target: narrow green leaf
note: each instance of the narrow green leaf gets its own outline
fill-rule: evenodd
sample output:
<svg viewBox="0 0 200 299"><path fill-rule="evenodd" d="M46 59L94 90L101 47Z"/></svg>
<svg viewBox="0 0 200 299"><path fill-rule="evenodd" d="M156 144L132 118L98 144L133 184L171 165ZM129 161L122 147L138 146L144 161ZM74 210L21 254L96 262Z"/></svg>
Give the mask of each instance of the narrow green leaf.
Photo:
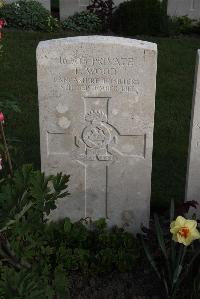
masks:
<svg viewBox="0 0 200 299"><path fill-rule="evenodd" d="M168 259L167 252L164 239L162 228L161 228L158 216L155 213L154 217L155 223L156 233L159 244L164 256L166 259L167 261Z"/></svg>
<svg viewBox="0 0 200 299"><path fill-rule="evenodd" d="M161 278L158 268L157 269L156 264L152 256L149 251L148 247L147 247L145 242L143 238L143 237L141 238L143 247L146 255L152 267L160 280L161 280Z"/></svg>
<svg viewBox="0 0 200 299"><path fill-rule="evenodd" d="M166 280L165 277L164 272L163 275L162 281L164 285L166 292L168 298L169 295L169 288Z"/></svg>
<svg viewBox="0 0 200 299"><path fill-rule="evenodd" d="M171 202L170 211L170 223L174 220L175 210L174 200L172 198Z"/></svg>
<svg viewBox="0 0 200 299"><path fill-rule="evenodd" d="M69 233L71 231L72 225L72 224L69 218L65 218L64 225L64 231L65 233Z"/></svg>
<svg viewBox="0 0 200 299"><path fill-rule="evenodd" d="M176 284L179 277L182 271L182 267L183 269L182 265L178 265L174 274L173 281L174 286Z"/></svg>
<svg viewBox="0 0 200 299"><path fill-rule="evenodd" d="M171 242L171 263L173 270L176 266L176 250L175 243L172 239Z"/></svg>

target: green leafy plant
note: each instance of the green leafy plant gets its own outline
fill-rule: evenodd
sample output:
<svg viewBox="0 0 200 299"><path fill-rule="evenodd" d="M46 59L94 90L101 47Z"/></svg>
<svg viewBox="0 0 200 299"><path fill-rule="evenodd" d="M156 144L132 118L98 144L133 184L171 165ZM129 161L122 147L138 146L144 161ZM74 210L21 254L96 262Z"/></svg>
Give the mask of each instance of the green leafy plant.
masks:
<svg viewBox="0 0 200 299"><path fill-rule="evenodd" d="M26 165L14 172L13 176L9 176L0 182L0 259L2 267L0 290L0 294L4 294L2 298L6 299L15 298L44 298L44 293L47 298L53 299L55 295L59 295L67 291L66 274L60 265L56 266L54 262L56 259L52 261L52 255L55 254L54 249L50 247L45 237L48 230L47 220L45 215L49 215L50 211L56 208L56 201L68 195L67 185L70 176L59 174L52 176L45 177L45 175L39 171L34 171L32 165ZM12 273L12 278L8 275L9 271ZM8 289L11 282L13 288ZM40 287L38 288L38 280ZM40 292L37 290L44 290Z"/></svg>
<svg viewBox="0 0 200 299"><path fill-rule="evenodd" d="M192 33L196 26L197 22L193 20L192 20L186 16L182 16L178 17L173 17L169 18L169 34L172 35L187 34Z"/></svg>
<svg viewBox="0 0 200 299"><path fill-rule="evenodd" d="M62 26L64 30L70 30L80 32L94 33L103 31L102 30L102 23L100 19L94 14L86 11L86 12L77 13L73 16L70 17L66 20L62 22Z"/></svg>
<svg viewBox="0 0 200 299"><path fill-rule="evenodd" d="M55 272L53 272L48 276L44 275L40 272L36 271L36 269L27 270L23 269L19 270L15 270L14 268L5 267L1 268L0 283L0 299L52 299L56 298L60 299L64 299L68 298L68 283L66 275L61 266L55 269ZM43 271L47 274L47 272Z"/></svg>
<svg viewBox="0 0 200 299"><path fill-rule="evenodd" d="M192 32L196 34L200 34L200 22L198 19L194 24L193 29L192 27Z"/></svg>
<svg viewBox="0 0 200 299"><path fill-rule="evenodd" d="M154 224L157 242L157 248L159 248L159 255L157 252L157 260L155 257L150 251L149 246L142 235L142 242L144 250L149 261L157 276L161 281L163 283L167 299L175 299L180 286L183 281L187 276L191 267L196 259L200 255L200 250L199 246L195 247L193 246L190 251L187 246L191 244L193 240L200 238L200 233L196 229L197 222L193 220L187 220L181 216L177 217L176 221L173 221L174 217L174 204L172 200L172 202L170 213L170 220L168 223L168 231L166 232L162 227L159 220L158 216L154 214ZM170 231L173 235L172 239L169 233L169 225L171 222L171 227Z"/></svg>
<svg viewBox="0 0 200 299"><path fill-rule="evenodd" d="M57 253L57 261L63 264L66 270L81 270L82 272L95 273L103 273L115 270L122 271L120 272L133 270L140 256L139 253L139 243L132 235L119 228L108 229L105 220L101 219L91 224L92 225L88 230L82 222L72 223L69 219L65 219L64 226L64 230L66 234L65 241L61 243Z"/></svg>
<svg viewBox="0 0 200 299"><path fill-rule="evenodd" d="M165 7L162 1L156 0L132 0L130 1L126 1L120 4L118 8L114 11L113 15L112 28L114 32L128 36L143 34L153 35L166 34L166 19L167 17Z"/></svg>
<svg viewBox="0 0 200 299"><path fill-rule="evenodd" d="M19 28L29 30L35 30L52 31L58 29L59 25L58 20L52 17L47 9L44 8L39 2L31 0L20 0L13 3L4 5L0 9L0 18L3 18L7 20L8 27Z"/></svg>
<svg viewBox="0 0 200 299"><path fill-rule="evenodd" d="M14 271L16 270L6 267L5 267L1 276L0 285L0 299L44 299L45 297L45 293L42 287L43 286L39 284L39 278L37 281L36 276L26 270Z"/></svg>
<svg viewBox="0 0 200 299"><path fill-rule="evenodd" d="M0 18L0 41L1 43L2 38L2 34L1 30L7 25L6 21L4 19ZM2 50L2 46L0 43L0 54L1 56ZM0 4L0 8L3 7L3 3L1 1Z"/></svg>
<svg viewBox="0 0 200 299"><path fill-rule="evenodd" d="M32 165L23 165L22 168L15 171L13 177L8 177L1 181L0 190L0 228L4 226L10 227L10 222L22 213L23 209L30 205L32 209L27 217L33 221L35 216L37 222L44 222L44 213L49 215L50 211L56 208L56 204L55 203L57 199L62 198L68 195L68 191L66 191L67 185L70 176L59 174L55 176L51 176L45 177L45 175L39 171L34 171Z"/></svg>
<svg viewBox="0 0 200 299"><path fill-rule="evenodd" d="M14 225L7 235L9 239L11 248L14 250L16 256L18 256L20 261L25 261L29 264L34 264L34 261L39 260L41 266L37 265L41 270L50 268L49 272L55 271L55 265L61 265L66 272L78 270L84 273L104 273L116 270L121 272L133 270L140 256L139 252L140 248L138 241L132 235L117 228L110 230L106 227L102 230L97 229L94 223L92 229L87 229L85 225L81 222L73 223L67 218L59 223L39 224L30 224L30 220L23 219L15 225Z"/></svg>
<svg viewBox="0 0 200 299"><path fill-rule="evenodd" d="M0 94L0 111L4 111L5 114L7 114L11 112L12 111L19 113L21 112L21 110L17 102L17 100L9 95L9 96L5 94L1 93Z"/></svg>
<svg viewBox="0 0 200 299"><path fill-rule="evenodd" d="M105 31L111 28L112 18L112 13L114 8L114 4L113 0L91 0L90 3L90 4L87 8L87 10L91 13L95 14L102 22Z"/></svg>
<svg viewBox="0 0 200 299"><path fill-rule="evenodd" d="M58 174L54 176L45 177L40 171L34 171L31 165L24 165L22 168L14 172L13 177L8 177L1 181L0 190L0 233L7 232L15 227L15 229L20 233L20 228L27 229L26 224L30 222L33 227L32 230L38 228L38 230L45 221L44 214L48 215L52 209L56 208L55 201L69 194L66 190L69 176ZM8 241L7 238L3 238L0 243L1 255L18 268L21 268L21 258L14 254ZM30 224L27 226L30 230Z"/></svg>
<svg viewBox="0 0 200 299"><path fill-rule="evenodd" d="M48 297L53 299L56 293L59 298L63 298L63 294L67 294L69 284L67 278L69 272L78 271L84 274L90 274L107 273L116 270L123 272L133 270L140 256L140 247L138 241L130 234L125 232L121 229L114 228L113 230L109 230L106 225L104 219L90 225L90 230L81 222L72 223L68 218L56 223L40 223L30 222L28 215L32 213L30 209L22 218L7 231L5 242L9 239L9 248L6 249L7 255L3 254L1 261L3 270L8 265L14 267L17 277L23 269L34 277L33 281L38 282L37 278L39 277L40 282ZM3 280L3 288L5 288L5 280ZM2 239L1 245L4 244Z"/></svg>

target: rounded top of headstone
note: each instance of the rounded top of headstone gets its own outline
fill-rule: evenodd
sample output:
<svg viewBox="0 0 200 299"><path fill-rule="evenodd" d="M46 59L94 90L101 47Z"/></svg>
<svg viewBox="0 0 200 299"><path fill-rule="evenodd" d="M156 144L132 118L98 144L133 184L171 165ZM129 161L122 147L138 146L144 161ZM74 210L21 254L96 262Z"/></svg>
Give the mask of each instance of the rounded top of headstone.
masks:
<svg viewBox="0 0 200 299"><path fill-rule="evenodd" d="M149 50L157 51L157 44L145 41L134 39L120 37L108 36L104 36L95 35L91 36L83 36L71 37L56 39L49 40L43 41L39 43L38 48L55 47L61 46L69 44L83 43L90 44L101 44L110 45L108 44L115 45L121 45L129 47L134 47Z"/></svg>

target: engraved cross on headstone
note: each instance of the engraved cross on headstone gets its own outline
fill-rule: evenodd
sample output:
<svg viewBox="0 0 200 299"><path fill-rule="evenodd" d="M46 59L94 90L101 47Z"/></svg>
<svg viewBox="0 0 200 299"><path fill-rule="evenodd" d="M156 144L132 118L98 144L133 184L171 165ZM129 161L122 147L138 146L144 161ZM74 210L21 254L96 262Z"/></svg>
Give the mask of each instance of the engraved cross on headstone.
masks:
<svg viewBox="0 0 200 299"><path fill-rule="evenodd" d="M79 136L74 136L75 149L73 155L73 159L84 167L85 179L84 185L85 217L90 217L90 207L92 204L92 197L98 198L99 207L96 207L96 218L102 217L109 218L108 202L109 200L109 167L112 167L112 162L124 159L130 159L136 157L145 158L145 143L146 135L141 135L121 134L119 130L112 125L109 120L109 104L110 98L102 97L87 97L83 98L84 104L84 116L85 126ZM65 133L56 133L60 135ZM98 185L96 181L98 177Z"/></svg>

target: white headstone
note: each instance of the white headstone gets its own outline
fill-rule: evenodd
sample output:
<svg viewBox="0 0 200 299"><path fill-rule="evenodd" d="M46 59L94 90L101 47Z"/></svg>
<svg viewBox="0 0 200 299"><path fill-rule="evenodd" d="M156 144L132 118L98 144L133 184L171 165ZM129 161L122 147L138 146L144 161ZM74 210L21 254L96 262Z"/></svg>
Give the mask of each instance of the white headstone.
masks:
<svg viewBox="0 0 200 299"><path fill-rule="evenodd" d="M198 50L197 56L196 73L195 84L193 98L192 115L191 119L190 138L189 144L188 165L187 177L186 188L186 201L194 200L200 202L200 50Z"/></svg>
<svg viewBox="0 0 200 299"><path fill-rule="evenodd" d="M59 0L60 10L60 19L63 20L67 19L68 17L73 15L78 12L78 13L86 10L88 5L92 2L89 0ZM121 3L125 1L123 0L115 0L113 1L116 7L118 5Z"/></svg>
<svg viewBox="0 0 200 299"><path fill-rule="evenodd" d="M76 37L40 42L37 50L38 82L40 120L41 154L42 169L48 174L63 172L71 175L70 186L71 197L60 201L52 219L63 218L67 216L74 220L90 217L94 220L103 217L112 225L118 225L137 232L141 223L148 226L151 186L152 153L153 143L154 111L156 80L157 48L155 44L136 40L116 37L90 36Z"/></svg>
<svg viewBox="0 0 200 299"><path fill-rule="evenodd" d="M198 0L168 0L168 15L171 16L187 16L192 19L199 19L200 17L200 1Z"/></svg>
<svg viewBox="0 0 200 299"><path fill-rule="evenodd" d="M63 20L67 19L68 17L73 15L78 12L80 12L86 10L86 9L89 4L89 0L85 0L82 4L82 1L80 0L59 0L60 15L60 19Z"/></svg>
<svg viewBox="0 0 200 299"><path fill-rule="evenodd" d="M51 9L51 4L50 0L37 0L37 2L41 3L46 9L50 11ZM8 4L18 1L16 0L5 0L3 1Z"/></svg>

